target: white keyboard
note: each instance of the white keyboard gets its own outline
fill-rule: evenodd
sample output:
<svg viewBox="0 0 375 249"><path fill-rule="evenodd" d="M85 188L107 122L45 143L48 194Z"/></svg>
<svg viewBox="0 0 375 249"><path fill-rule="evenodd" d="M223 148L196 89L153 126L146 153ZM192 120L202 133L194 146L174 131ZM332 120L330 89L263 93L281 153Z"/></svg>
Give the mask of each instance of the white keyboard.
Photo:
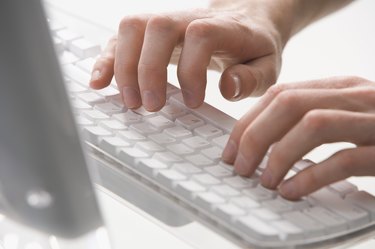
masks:
<svg viewBox="0 0 375 249"><path fill-rule="evenodd" d="M249 178L244 178L235 174L232 167L220 161L221 153L226 143L235 120L216 109L206 104L197 109L191 110L185 107L179 89L169 84L167 90L167 105L158 112L152 113L142 108L132 111L124 107L119 91L114 83L104 89L97 91L89 89L88 84L94 59L100 52L100 47L87 41L81 36L55 23L50 23L56 47L62 66L68 91L77 121L84 138L94 152L110 163L115 163L120 170L133 172L140 182L144 181L152 184L154 190L172 199L198 220L214 228L240 244L257 248L321 248L328 245L334 245L354 239L367 238L374 235L375 221L375 198L366 192L360 191L353 185L346 181L338 182L296 202L292 202L280 197L276 191L266 189L260 185L258 176L266 164L267 158L264 159L255 175ZM294 173L313 164L310 161L300 161L293 168Z"/></svg>

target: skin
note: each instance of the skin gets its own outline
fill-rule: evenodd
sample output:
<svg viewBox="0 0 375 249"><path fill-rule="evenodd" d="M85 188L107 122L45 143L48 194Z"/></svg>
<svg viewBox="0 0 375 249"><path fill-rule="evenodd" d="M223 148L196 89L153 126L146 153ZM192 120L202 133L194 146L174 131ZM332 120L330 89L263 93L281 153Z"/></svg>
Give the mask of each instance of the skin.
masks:
<svg viewBox="0 0 375 249"><path fill-rule="evenodd" d="M222 95L230 101L237 101L246 97L264 95L257 105L238 121L223 152L222 159L233 165L239 175L251 176L266 153L272 146L267 167L261 177L261 182L265 187L278 190L287 199L297 199L314 191L323 186L353 175L375 175L375 150L374 83L357 77L342 77L271 86L276 82L281 66L282 50L291 37L310 23L352 2L347 0L287 0L283 1L267 0L213 0L207 9L151 15L140 15L124 17L119 26L118 34L112 38L93 68L91 87L97 89L107 87L114 76L127 108L137 108L143 105L148 111L159 111L166 102L167 67L170 62L178 65L177 72L185 103L189 108L196 108L203 103L206 85L206 69L218 70L222 73L219 85ZM338 141L353 142L357 147L341 151L322 162L300 172L285 182L283 179L288 170L310 150L322 144Z"/></svg>

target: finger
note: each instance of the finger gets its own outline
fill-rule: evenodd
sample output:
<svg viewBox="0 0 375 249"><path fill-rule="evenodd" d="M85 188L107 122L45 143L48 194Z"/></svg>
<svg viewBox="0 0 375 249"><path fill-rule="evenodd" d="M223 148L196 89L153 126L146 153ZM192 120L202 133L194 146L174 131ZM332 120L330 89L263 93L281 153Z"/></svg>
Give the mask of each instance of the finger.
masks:
<svg viewBox="0 0 375 249"><path fill-rule="evenodd" d="M221 77L220 84L220 90L223 97L229 100L233 101L237 101L241 99L245 98L249 96L256 96L263 93L264 91L276 82L277 77L279 73L280 65L276 60L276 54L272 54L251 61L251 62L244 64L238 64L227 68L223 73Z"/></svg>
<svg viewBox="0 0 375 249"><path fill-rule="evenodd" d="M182 39L183 33L178 22L167 16L154 16L148 21L145 33L144 41L138 67L138 80L141 93L143 106L150 111L156 111L160 109L164 106L166 99L167 68L174 48Z"/></svg>
<svg viewBox="0 0 375 249"><path fill-rule="evenodd" d="M115 57L114 72L118 87L123 97L125 105L129 108L136 108L142 105L138 83L138 64L144 37L145 30L148 16L136 16L132 17L127 17L122 20L119 26L118 38Z"/></svg>
<svg viewBox="0 0 375 249"><path fill-rule="evenodd" d="M225 148L222 154L222 159L229 164L233 164L238 152L238 148L241 137L245 130L251 123L279 94L289 90L298 89L340 89L348 87L365 86L373 86L375 84L361 78L355 77L334 77L325 79L301 82L275 85L269 88L265 94L254 107L243 116L236 124L232 132Z"/></svg>
<svg viewBox="0 0 375 249"><path fill-rule="evenodd" d="M375 125L375 115L371 114L336 110L314 110L307 113L298 124L277 143L272 149L269 156L268 164L264 172L267 176L262 176L262 182L267 179L267 187L275 188L280 183L294 163L301 159L302 157L314 148L322 144L336 142L340 141L353 143L359 145L375 144L375 131L373 128Z"/></svg>
<svg viewBox="0 0 375 249"><path fill-rule="evenodd" d="M197 107L202 104L205 96L206 78L206 74L207 68L211 61L212 55L219 56L228 52L236 58L230 63L239 63L253 56L254 51L258 51L255 48L259 47L254 40L250 40L251 35L243 36L244 28L235 22L217 18L205 18L192 21L186 28L184 43L178 67L178 76L186 105L192 108ZM253 52L243 48L250 46L255 47ZM237 37L240 35L245 39L233 39L233 37Z"/></svg>
<svg viewBox="0 0 375 249"><path fill-rule="evenodd" d="M279 191L281 195L288 199L295 200L301 197L309 194L327 185L347 178L351 176L358 176L375 175L375 146L370 146L368 147L361 147L340 151L335 154L326 160L314 166L307 168L281 184Z"/></svg>
<svg viewBox="0 0 375 249"><path fill-rule="evenodd" d="M357 89L328 89L318 90L314 89L310 90L302 89L285 91L276 96L274 99L265 109L247 128L242 135L239 147L239 153L242 153L248 162L243 172L237 172L245 174L252 173L259 164L271 145L280 140L292 127L296 125L307 112L314 109L332 109L363 112L372 110L375 103L372 96L371 91L375 93L375 89L359 88ZM264 186L272 188L276 186L271 184L272 180L266 179L272 175L266 169L262 182ZM268 126L268 130L263 128Z"/></svg>
<svg viewBox="0 0 375 249"><path fill-rule="evenodd" d="M117 41L117 37L115 36L109 40L107 45L103 52L102 53L95 63L92 70L92 74L90 82L90 87L94 88L95 89L100 89L105 87L109 85L111 81L114 74L114 64L115 52Z"/></svg>

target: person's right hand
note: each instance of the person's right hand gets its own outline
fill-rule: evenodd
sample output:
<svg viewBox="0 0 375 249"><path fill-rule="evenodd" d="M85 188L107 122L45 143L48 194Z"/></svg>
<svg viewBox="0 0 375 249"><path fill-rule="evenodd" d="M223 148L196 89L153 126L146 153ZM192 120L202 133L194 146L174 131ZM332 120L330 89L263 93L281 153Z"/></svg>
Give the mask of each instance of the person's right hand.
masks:
<svg viewBox="0 0 375 249"><path fill-rule="evenodd" d="M162 108L166 100L167 67L170 62L178 63L178 77L185 103L189 107L194 108L200 106L204 100L206 83L206 72L208 68L221 71L220 89L223 96L227 99L234 101L252 95L260 95L270 86L275 83L281 66L281 54L289 33L287 26L288 7L285 1L237 0L239 1L215 1L210 8L183 12L166 13L159 15L137 15L123 18L119 26L118 34L109 41L108 45L94 66L91 83L92 88L99 89L109 85L114 75L125 104L129 108L137 108L143 105L148 111L156 111Z"/></svg>

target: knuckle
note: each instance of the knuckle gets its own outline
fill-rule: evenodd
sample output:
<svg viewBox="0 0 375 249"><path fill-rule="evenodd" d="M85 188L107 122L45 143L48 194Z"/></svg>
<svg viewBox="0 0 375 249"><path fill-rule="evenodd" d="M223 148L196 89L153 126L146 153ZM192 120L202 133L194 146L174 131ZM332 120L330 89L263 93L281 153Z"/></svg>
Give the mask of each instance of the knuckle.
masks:
<svg viewBox="0 0 375 249"><path fill-rule="evenodd" d="M130 30L128 29L135 30L142 30L145 25L145 18L141 17L143 16L133 15L135 16L128 16L121 19L119 26L119 32L126 32Z"/></svg>
<svg viewBox="0 0 375 249"><path fill-rule="evenodd" d="M204 20L193 20L188 26L186 30L186 35L184 35L188 38L192 38L203 39L212 36L213 32L213 25Z"/></svg>
<svg viewBox="0 0 375 249"><path fill-rule="evenodd" d="M154 31L159 32L169 32L175 29L175 23L173 19L165 15L155 15L151 17L147 23L147 28Z"/></svg>
<svg viewBox="0 0 375 249"><path fill-rule="evenodd" d="M267 90L266 94L268 97L273 99L274 98L284 91L286 90L285 86L281 84L277 84L272 86Z"/></svg>
<svg viewBox="0 0 375 249"><path fill-rule="evenodd" d="M307 112L303 118L302 119L302 126L304 130L314 134L317 133L323 129L326 125L328 120L327 115L323 115L325 114L320 110L312 110L308 112Z"/></svg>
<svg viewBox="0 0 375 249"><path fill-rule="evenodd" d="M299 99L299 97L295 92L291 91L286 91L279 93L275 98L275 100L277 104L277 106L284 106L288 107L298 105Z"/></svg>

